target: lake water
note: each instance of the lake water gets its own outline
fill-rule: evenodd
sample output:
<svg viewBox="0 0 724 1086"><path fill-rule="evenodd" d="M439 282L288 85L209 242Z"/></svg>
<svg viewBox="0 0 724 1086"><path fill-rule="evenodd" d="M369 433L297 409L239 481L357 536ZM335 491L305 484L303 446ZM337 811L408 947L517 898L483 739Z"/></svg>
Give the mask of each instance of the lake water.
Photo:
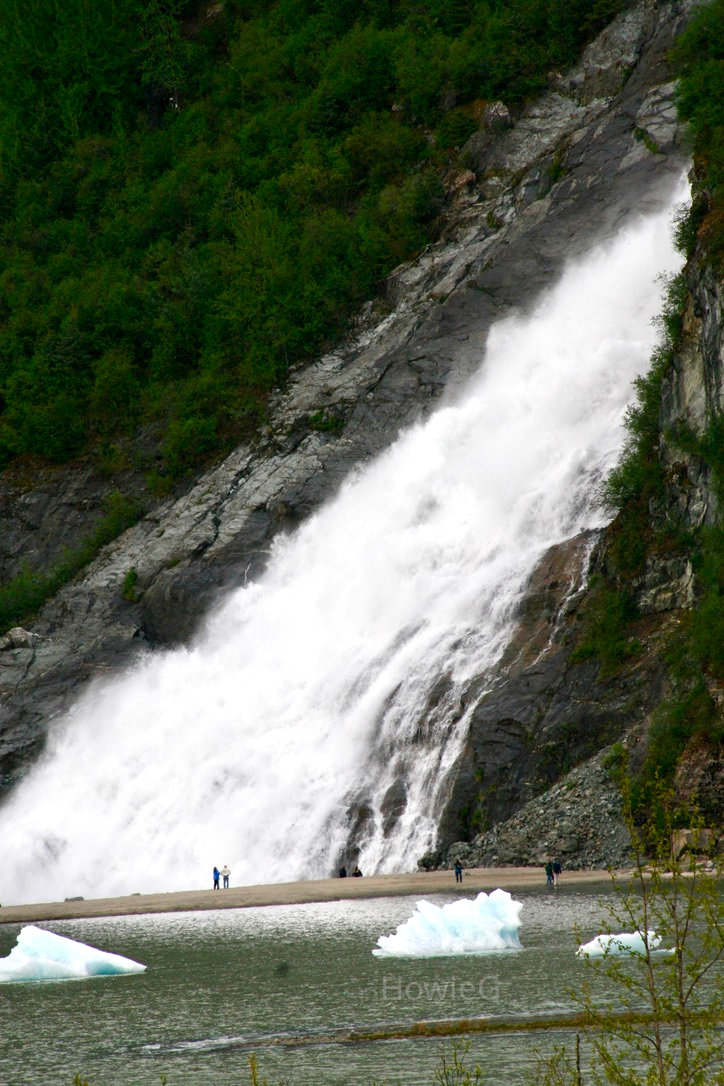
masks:
<svg viewBox="0 0 724 1086"><path fill-rule="evenodd" d="M498 1016L527 1018L575 1010L567 989L578 985L585 968L575 956L577 927L586 939L599 931L611 887L567 888L564 883L555 894L543 887L514 894L523 903L521 938L524 949L473 956L430 959L379 959L371 955L378 936L392 931L413 913L416 898L408 897L194 913L55 922L42 927L147 964L146 974L0 986L0 1082L5 1086L70 1086L77 1072L94 1086L157 1086L165 1075L169 1086L204 1086L211 1083L248 1084L248 1053L257 1053L261 1074L273 1086L286 1082L299 1086L373 1085L416 1086L431 1083L441 1057L441 1039L411 1039L355 1043L335 1041L333 1031L410 1024L420 1020ZM491 1083L524 1084L537 1055L569 1037L552 1033L502 1034L471 1037L469 1058L483 1066ZM0 956L6 956L14 944L19 925L0 925ZM429 896L438 906L455 898L452 894Z"/></svg>

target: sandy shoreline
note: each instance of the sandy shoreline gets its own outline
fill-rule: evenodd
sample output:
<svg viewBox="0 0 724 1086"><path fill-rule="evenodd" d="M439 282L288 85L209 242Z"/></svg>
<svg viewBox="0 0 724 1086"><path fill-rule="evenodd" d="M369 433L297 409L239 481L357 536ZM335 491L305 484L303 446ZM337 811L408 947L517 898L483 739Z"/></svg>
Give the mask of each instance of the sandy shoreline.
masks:
<svg viewBox="0 0 724 1086"><path fill-rule="evenodd" d="M335 878L237 887L215 891L211 889L150 894L135 894L128 896L0 907L0 924L27 923L52 920L282 905L367 898L456 892L453 871L432 871L343 879ZM461 892L466 893L502 888L512 891L518 888L545 887L545 875L541 867L472 868L465 871ZM562 885L595 883L609 880L606 870L566 871L561 880Z"/></svg>

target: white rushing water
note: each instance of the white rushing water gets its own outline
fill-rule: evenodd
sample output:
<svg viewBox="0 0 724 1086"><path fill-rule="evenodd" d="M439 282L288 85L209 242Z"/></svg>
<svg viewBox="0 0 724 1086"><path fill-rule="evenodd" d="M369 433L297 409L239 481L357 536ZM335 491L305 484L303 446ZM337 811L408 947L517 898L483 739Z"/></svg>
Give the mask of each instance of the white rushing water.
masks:
<svg viewBox="0 0 724 1086"><path fill-rule="evenodd" d="M460 749L469 710L460 699L472 677L490 675L505 646L525 581L548 546L605 523L596 488L619 454L633 377L647 370L663 291L659 276L680 266L671 241L670 206L631 225L569 270L529 316L505 320L492 329L480 370L461 399L403 435L383 456L350 478L337 496L293 535L276 542L263 580L233 592L193 646L152 656L122 678L94 686L53 730L45 755L0 812L0 899L3 903L210 886L212 865L230 864L232 885L328 874L340 858L353 819L363 826L362 871L408 870L432 843L447 773ZM379 806L393 781L407 803L395 826L385 825Z"/></svg>

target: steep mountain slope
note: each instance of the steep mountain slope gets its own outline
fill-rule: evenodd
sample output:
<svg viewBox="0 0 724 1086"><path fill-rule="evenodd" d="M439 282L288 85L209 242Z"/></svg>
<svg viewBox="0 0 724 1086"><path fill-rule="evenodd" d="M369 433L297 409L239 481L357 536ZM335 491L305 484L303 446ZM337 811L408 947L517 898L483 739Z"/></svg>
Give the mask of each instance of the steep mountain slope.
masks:
<svg viewBox="0 0 724 1086"><path fill-rule="evenodd" d="M591 541L579 538L550 553L535 575L506 674L478 706L442 824L441 845L457 837L474 844L454 844L450 854L471 863L535 863L556 852L568 866L598 866L625 862L629 855L616 774L624 757L641 781L633 796L642 813L652 808L647 788L656 776L675 785L679 801L715 827L721 825L724 795L721 743L724 690L718 666L702 668L690 647L692 610L708 589L702 579L701 534L715 531L720 521L721 471L711 451L721 419L723 342L721 280L700 248L688 263L680 336L656 398L663 489L651 502L642 540L627 539L620 518L599 538L589 555L588 592L565 576L572 560ZM585 652L592 625L601 624L602 601L625 599L627 615L616 615L607 633L616 652ZM713 639L722 622L718 601L707 620ZM709 590L720 600L720 572Z"/></svg>
<svg viewBox="0 0 724 1086"><path fill-rule="evenodd" d="M335 491L352 468L388 446L399 430L429 412L444 393L453 393L477 365L491 324L514 307L527 307L570 258L659 200L685 166L666 53L686 17L688 4L643 4L620 16L567 75L551 75L551 89L512 126L504 109L493 110L463 151L467 168L449 180L450 219L442 241L389 277L385 301L361 315L358 330L342 347L294 376L275 402L265 439L257 445L241 446L177 500L164 501L103 552L90 568L46 605L31 632L6 638L1 655L0 779L7 790L42 747L47 728L92 678L123 666L148 651L189 640L220 593L262 571L273 536L294 527ZM483 697L470 687L476 705L466 752L455 773L446 810L440 812L442 845L507 817L574 766L623 736L644 729L667 688L661 653L668 630L691 601L692 581L685 554L658 555L647 564L636 587L643 651L612 676L597 658L575 663L570 659L583 636L588 606L580 590L590 551L589 540L575 540L548 557L533 579L526 613L495 690ZM699 433L721 409L721 295L711 273L691 270L693 298L685 321L689 333L667 395L668 415ZM669 448L667 474L671 501L683 504L692 524L715 519L716 499L697 457ZM610 841L593 850L573 832L567 844L555 843L568 861L606 860L613 854ZM364 796L350 805L350 850L364 835ZM47 526L61 522L68 507L50 490L43 515ZM32 528L32 495L15 494L14 507ZM606 543L595 548L594 565L606 566ZM15 545L19 552L33 534L20 532Z"/></svg>

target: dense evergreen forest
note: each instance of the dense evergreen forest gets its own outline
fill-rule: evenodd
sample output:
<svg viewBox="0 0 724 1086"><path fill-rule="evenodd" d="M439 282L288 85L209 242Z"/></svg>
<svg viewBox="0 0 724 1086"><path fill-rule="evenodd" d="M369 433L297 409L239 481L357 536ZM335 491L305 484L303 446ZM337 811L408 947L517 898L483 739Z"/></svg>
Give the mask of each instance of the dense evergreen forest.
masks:
<svg viewBox="0 0 724 1086"><path fill-rule="evenodd" d="M0 443L0 466L23 453L59 462L90 453L104 470L145 470L151 490L161 492L187 471L253 432L264 416L266 398L289 370L343 333L353 309L374 292L384 274L432 238L444 197L441 177L478 123L485 101L502 97L511 108L542 89L549 71L570 65L583 45L625 2L621 0L256 0L95 0L7 0L0 29Z"/></svg>
<svg viewBox="0 0 724 1086"><path fill-rule="evenodd" d="M549 71L564 67L627 0L237 0L199 4L198 0L29 0L8 0L0 27L4 63L0 71L0 464L89 458L111 476L132 470L156 495L257 429L265 414L267 397L290 369L343 334L357 305L373 295L385 273L434 237L444 205L443 176L459 165L459 148L478 125L485 102L501 97L513 111L545 86ZM697 178L694 207L680 229L682 245L720 266L724 249L724 0L704 4L676 49L680 111L691 127ZM648 537L648 508L662 482L657 458L659 389L678 334L680 310L673 298L665 342L631 416L629 454L610 485L611 505L618 514L622 577L641 566ZM49 570L26 570L0 590L0 628L22 622L139 514L140 505L114 493L92 535ZM695 621L698 666L721 672L722 539L718 528L696 543L705 593ZM626 652L627 593L605 592L587 640L588 650L613 665ZM705 454L721 473L721 427L710 434Z"/></svg>

